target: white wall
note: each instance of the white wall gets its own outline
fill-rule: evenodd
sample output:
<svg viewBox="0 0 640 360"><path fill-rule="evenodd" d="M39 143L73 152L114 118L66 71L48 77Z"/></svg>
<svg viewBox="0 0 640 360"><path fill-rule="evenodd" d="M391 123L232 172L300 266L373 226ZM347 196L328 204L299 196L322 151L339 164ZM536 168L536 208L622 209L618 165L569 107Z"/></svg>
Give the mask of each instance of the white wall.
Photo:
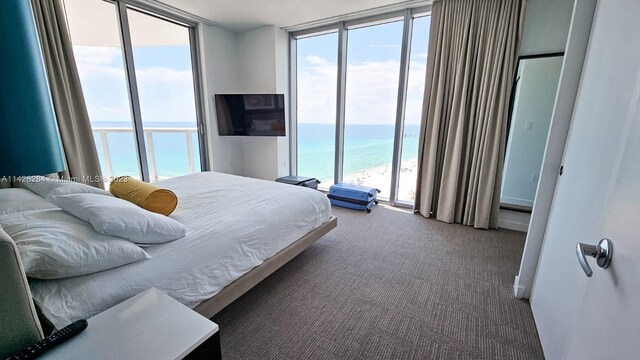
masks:
<svg viewBox="0 0 640 360"><path fill-rule="evenodd" d="M563 59L561 56L527 59L521 60L518 73L519 78L511 121L510 131L504 167L501 198L501 203L532 207L534 200L550 123Z"/></svg>
<svg viewBox="0 0 640 360"><path fill-rule="evenodd" d="M213 94L218 93L238 93L238 69L237 62L238 54L236 34L214 26L200 25L199 30L199 36L202 61L202 75L204 79L205 115L207 122L207 133L209 140L210 168L216 171L239 175L243 173L243 152L242 143L231 137L222 137L218 135Z"/></svg>
<svg viewBox="0 0 640 360"><path fill-rule="evenodd" d="M238 34L238 55L237 59L238 67L238 80L239 90L243 92L268 93L274 91L276 83L275 48L275 26L266 26Z"/></svg>
<svg viewBox="0 0 640 360"><path fill-rule="evenodd" d="M289 88L290 82L289 61L290 57L289 50L289 37L288 33L279 29L275 29L275 54L276 76L276 93L285 94L286 137L277 137L277 156L278 160L277 169L278 177L285 176L290 174L290 135L291 127L289 109Z"/></svg>
<svg viewBox="0 0 640 360"><path fill-rule="evenodd" d="M267 26L237 34L215 27L203 25L200 28L200 40L203 58L203 71L206 100L206 116L208 120L208 133L210 140L211 167L215 171L270 180L289 174L289 158L288 137L256 137L218 136L213 95L217 93L283 93L288 100L288 34L274 26Z"/></svg>
<svg viewBox="0 0 640 360"><path fill-rule="evenodd" d="M558 52L564 52L574 3L574 0L527 0L523 38L520 49L520 55L528 55Z"/></svg>
<svg viewBox="0 0 640 360"><path fill-rule="evenodd" d="M525 21L523 33L523 38L520 48L520 56L526 55L545 54L564 51L565 49L574 2L574 0L528 0L525 12ZM530 219L529 213L514 220L510 215L508 211L501 210L499 216L499 227L502 227L520 231L528 226Z"/></svg>
<svg viewBox="0 0 640 360"><path fill-rule="evenodd" d="M273 26L266 26L238 34L238 81L239 91L243 93L277 93L285 95L285 103L288 98L288 85L289 81L288 68L288 35L280 29ZM289 158L288 135L284 137L241 137L244 154L243 175L268 180L275 180L278 176L289 175ZM286 117L288 123L288 111ZM287 135L289 130L287 125Z"/></svg>
<svg viewBox="0 0 640 360"><path fill-rule="evenodd" d="M238 34L238 54L237 58L238 68L238 87L240 93L275 93L275 42L273 26L267 26ZM275 137L237 137L236 140L241 141L244 152L243 157L243 171L242 175L256 178L274 180L277 176L277 142Z"/></svg>

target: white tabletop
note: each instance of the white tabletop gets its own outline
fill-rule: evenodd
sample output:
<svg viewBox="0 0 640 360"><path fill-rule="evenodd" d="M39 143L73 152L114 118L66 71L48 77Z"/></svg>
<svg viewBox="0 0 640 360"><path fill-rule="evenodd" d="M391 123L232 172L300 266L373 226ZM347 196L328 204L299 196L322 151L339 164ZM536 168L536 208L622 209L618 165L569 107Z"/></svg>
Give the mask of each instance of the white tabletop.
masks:
<svg viewBox="0 0 640 360"><path fill-rule="evenodd" d="M89 319L88 326L82 333L44 354L41 359L172 359L181 359L218 331L218 325L168 296L155 288L151 288Z"/></svg>

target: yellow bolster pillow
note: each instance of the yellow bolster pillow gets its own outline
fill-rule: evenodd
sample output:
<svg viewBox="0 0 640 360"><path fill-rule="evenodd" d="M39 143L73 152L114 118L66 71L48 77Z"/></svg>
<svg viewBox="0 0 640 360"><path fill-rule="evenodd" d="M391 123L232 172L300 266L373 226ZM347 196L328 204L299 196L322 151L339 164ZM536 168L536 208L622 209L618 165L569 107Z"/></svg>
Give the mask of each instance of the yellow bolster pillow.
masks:
<svg viewBox="0 0 640 360"><path fill-rule="evenodd" d="M127 176L123 176L115 179L110 185L109 191L115 196L133 203L149 211L165 215L171 214L176 208L178 201L176 195L170 190L160 188L151 184Z"/></svg>

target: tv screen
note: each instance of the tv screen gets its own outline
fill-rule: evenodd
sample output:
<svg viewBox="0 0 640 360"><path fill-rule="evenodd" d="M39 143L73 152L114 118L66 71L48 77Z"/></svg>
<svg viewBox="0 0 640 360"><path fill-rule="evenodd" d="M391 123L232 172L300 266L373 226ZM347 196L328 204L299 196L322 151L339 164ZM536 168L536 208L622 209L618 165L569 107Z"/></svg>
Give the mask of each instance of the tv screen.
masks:
<svg viewBox="0 0 640 360"><path fill-rule="evenodd" d="M245 94L241 95L231 94L217 94L215 100L219 135L224 136L285 136L285 115L284 94Z"/></svg>

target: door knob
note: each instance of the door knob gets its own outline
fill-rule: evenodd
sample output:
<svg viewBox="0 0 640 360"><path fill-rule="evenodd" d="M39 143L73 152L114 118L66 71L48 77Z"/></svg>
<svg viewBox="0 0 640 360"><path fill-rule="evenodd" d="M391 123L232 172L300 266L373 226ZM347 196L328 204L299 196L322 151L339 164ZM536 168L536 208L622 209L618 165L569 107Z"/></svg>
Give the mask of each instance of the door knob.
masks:
<svg viewBox="0 0 640 360"><path fill-rule="evenodd" d="M613 249L611 240L606 238L602 238L597 245L590 245L582 243L576 243L576 255L581 266L587 277L591 277L593 275L593 271L587 261L587 256L595 258L598 266L602 268L607 268L611 262Z"/></svg>

